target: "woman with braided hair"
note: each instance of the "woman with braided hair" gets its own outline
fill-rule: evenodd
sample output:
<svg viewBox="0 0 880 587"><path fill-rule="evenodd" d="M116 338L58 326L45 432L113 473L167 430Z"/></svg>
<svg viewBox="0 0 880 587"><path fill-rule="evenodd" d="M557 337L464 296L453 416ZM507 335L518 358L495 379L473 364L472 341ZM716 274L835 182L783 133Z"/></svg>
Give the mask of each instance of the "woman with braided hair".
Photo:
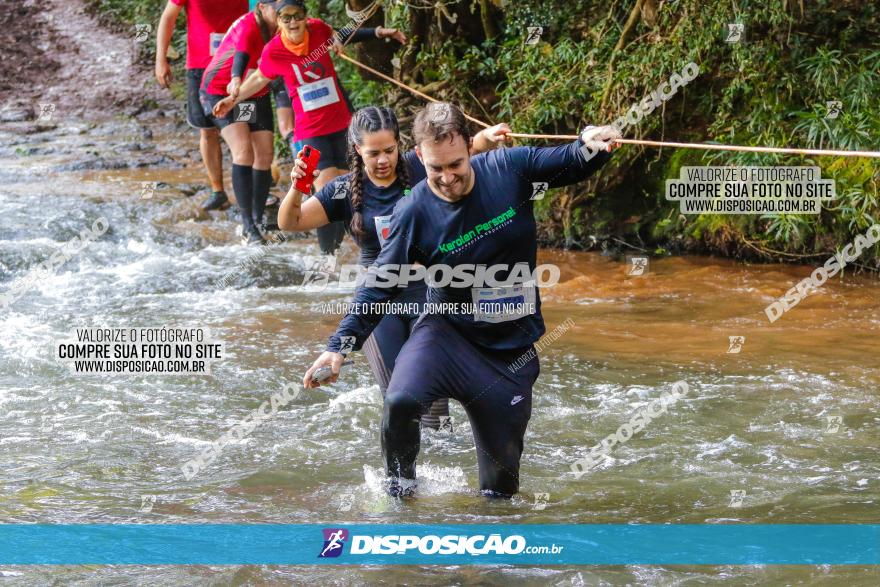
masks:
<svg viewBox="0 0 880 587"><path fill-rule="evenodd" d="M284 231L307 231L341 220L347 231L360 248L359 264L370 266L378 256L389 230L391 214L397 202L408 194L411 188L426 177L426 170L413 150L400 155L399 148L400 129L396 115L390 108L370 106L359 110L354 115L347 132L349 173L335 178L326 184L313 197L302 203L303 194L292 185L279 210L278 225ZM417 315L390 314L384 317L364 346L368 361L384 396L398 353L407 339ZM511 129L505 124L499 124L478 133L474 138L473 152L488 151L505 139ZM429 412L422 416L422 425L436 429L440 426L440 416L448 416L448 398L433 403ZM426 296L425 282L411 283L395 301L402 303L424 304ZM304 175L306 166L300 150L291 173L292 182Z"/></svg>

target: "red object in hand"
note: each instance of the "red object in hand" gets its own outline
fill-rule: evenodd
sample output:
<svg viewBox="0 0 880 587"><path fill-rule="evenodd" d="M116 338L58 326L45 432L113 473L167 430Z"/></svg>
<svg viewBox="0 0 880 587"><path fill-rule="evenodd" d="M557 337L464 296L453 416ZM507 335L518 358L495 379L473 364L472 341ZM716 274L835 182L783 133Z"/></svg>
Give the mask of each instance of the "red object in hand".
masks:
<svg viewBox="0 0 880 587"><path fill-rule="evenodd" d="M314 178L314 172L317 168L320 157L320 151L306 144L303 149L303 159L306 164L305 175L295 181L294 185L296 190L304 194L310 194Z"/></svg>

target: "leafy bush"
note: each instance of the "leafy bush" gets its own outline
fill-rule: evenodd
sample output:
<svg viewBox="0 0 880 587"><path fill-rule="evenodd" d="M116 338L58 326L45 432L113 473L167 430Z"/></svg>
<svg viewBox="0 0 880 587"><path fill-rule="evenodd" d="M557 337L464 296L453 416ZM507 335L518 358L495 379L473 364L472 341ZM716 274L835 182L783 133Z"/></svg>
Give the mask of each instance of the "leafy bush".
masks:
<svg viewBox="0 0 880 587"><path fill-rule="evenodd" d="M445 5L478 22L480 9L491 5L491 18L500 19L500 35L490 40L469 34L436 34L429 42L422 38L414 69L405 73L408 83L436 85L435 97L453 100L473 115L491 122L506 121L519 132L573 134L586 123L610 123L691 60L700 65L700 74L666 103L624 132L630 137L730 144L875 150L880 132L880 4L855 0L820 0L813 2L742 0L734 4L695 0L643 0L641 14L632 12L637 1L572 0L562 9L552 0L491 1ZM790 156L713 151L652 149L624 146L602 172L585 184L551 192L537 207L544 239L549 243L575 245L593 242L592 235L619 235L677 251L682 243L688 249L768 258L833 249L879 220L878 189L880 166L876 159ZM664 197L664 179L677 177L681 165L819 165L825 177L835 179L838 198L817 215L768 217L722 215L684 216ZM341 79L357 107L370 103L399 103L403 90L363 79L353 66L337 61ZM127 22L157 22L162 3L127 0L98 0L99 9ZM394 3L386 8L386 23L403 28L425 16L426 3ZM339 25L346 22L343 0L321 2L324 20ZM726 43L727 23L743 23L746 37L739 43ZM529 26L543 26L540 43L524 44ZM840 100L842 108L838 118L828 118L827 101ZM310 12L319 11L319 2L310 0Z"/></svg>

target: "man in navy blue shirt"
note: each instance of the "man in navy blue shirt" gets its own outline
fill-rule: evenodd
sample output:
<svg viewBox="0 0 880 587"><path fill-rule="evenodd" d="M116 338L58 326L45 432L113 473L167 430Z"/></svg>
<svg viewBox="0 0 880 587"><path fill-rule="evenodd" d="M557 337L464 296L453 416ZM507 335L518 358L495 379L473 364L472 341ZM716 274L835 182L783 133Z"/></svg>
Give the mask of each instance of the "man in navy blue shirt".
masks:
<svg viewBox="0 0 880 587"><path fill-rule="evenodd" d="M518 368L511 368L545 332L535 278L537 243L532 196L539 187L559 187L584 180L607 162L620 134L614 127L587 127L576 142L552 148L521 147L497 150L471 157L472 140L463 113L450 103L432 103L416 116L413 132L417 151L428 177L394 207L390 233L371 271L383 266L403 266L400 274L405 276L414 263L428 269L428 276L443 276L443 269L472 268L470 279L436 279L428 291L428 301L444 311L423 313L400 352L385 398L381 435L391 495L409 495L415 486L415 462L419 447L419 417L436 398L451 397L462 403L472 424L479 464L481 492L489 496L509 497L518 491L523 439L531 410L531 391L540 370L536 356ZM345 317L323 353L304 376L304 387L317 387L310 377L318 368L330 364L335 382L345 352L359 349L382 316L383 308L399 294L405 284L376 285L376 279L355 291L354 311ZM502 281L504 287L485 287Z"/></svg>

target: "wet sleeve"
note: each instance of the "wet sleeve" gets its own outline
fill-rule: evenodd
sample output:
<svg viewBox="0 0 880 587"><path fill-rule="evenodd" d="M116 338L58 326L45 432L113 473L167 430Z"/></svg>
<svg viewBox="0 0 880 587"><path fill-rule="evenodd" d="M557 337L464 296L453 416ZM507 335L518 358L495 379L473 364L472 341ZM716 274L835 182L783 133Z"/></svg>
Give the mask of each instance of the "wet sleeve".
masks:
<svg viewBox="0 0 880 587"><path fill-rule="evenodd" d="M358 43L376 38L376 28L361 28L354 30L353 27L343 27L345 28L335 30L337 36L342 44L351 43Z"/></svg>
<svg viewBox="0 0 880 587"><path fill-rule="evenodd" d="M508 158L513 170L526 182L546 182L550 188L565 186L580 182L588 178L610 160L611 154L603 151L591 152L584 147L584 143L579 139L571 143L554 147L519 147L494 151ZM532 197L530 192L527 197Z"/></svg>
<svg viewBox="0 0 880 587"><path fill-rule="evenodd" d="M348 192L347 188L348 182L348 174L334 179L327 184L313 196L321 203L330 222L340 221L349 222L351 221L347 214L347 209L349 205ZM344 193L342 197L334 197Z"/></svg>
<svg viewBox="0 0 880 587"><path fill-rule="evenodd" d="M412 200L407 198L400 201L395 209L391 219L391 231L375 263L367 270L365 283L356 289L351 311L344 317L336 331L330 338L326 350L332 352L339 352L343 345L352 350L359 350L388 309L384 307L407 289L405 283L399 285L398 276L404 275L411 263L420 262L424 265L425 261L414 242L415 228ZM401 272L401 266L406 266Z"/></svg>

